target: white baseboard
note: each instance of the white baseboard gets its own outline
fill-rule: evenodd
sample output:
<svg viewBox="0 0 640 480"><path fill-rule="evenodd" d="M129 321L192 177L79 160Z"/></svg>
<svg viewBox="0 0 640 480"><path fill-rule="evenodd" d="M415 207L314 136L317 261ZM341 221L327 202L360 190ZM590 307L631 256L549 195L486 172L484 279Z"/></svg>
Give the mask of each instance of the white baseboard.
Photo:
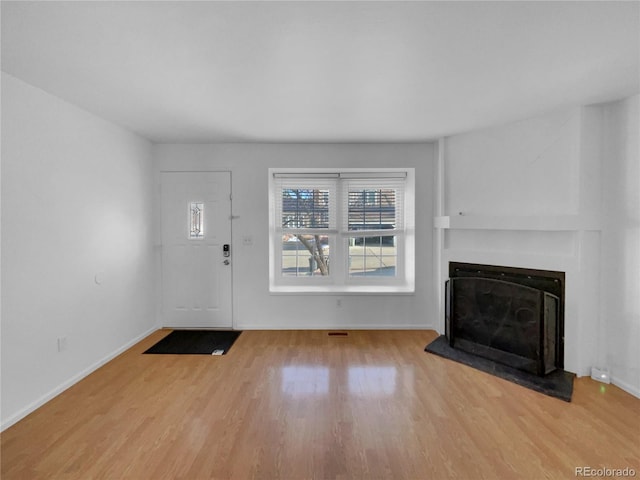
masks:
<svg viewBox="0 0 640 480"><path fill-rule="evenodd" d="M589 367L584 367L577 369L576 368L574 372L573 369L568 369L565 364L565 371L567 371L571 373L575 373L578 378L585 377L590 377L591 373L591 368Z"/></svg>
<svg viewBox="0 0 640 480"><path fill-rule="evenodd" d="M233 327L238 330L436 330L434 326L430 325L402 325L392 324L388 325L372 324L358 324L354 325L344 324L329 325L325 324L311 325L307 324L303 325L287 325L271 324L267 325L259 324L240 324Z"/></svg>
<svg viewBox="0 0 640 480"><path fill-rule="evenodd" d="M630 394L640 399L640 388L623 381L615 377L611 377L611 383L615 385Z"/></svg>
<svg viewBox="0 0 640 480"><path fill-rule="evenodd" d="M113 359L158 329L159 327L155 326L136 337L117 349L64 382L59 385L38 399L16 413L4 421L0 426L0 432L10 427L61 393Z"/></svg>

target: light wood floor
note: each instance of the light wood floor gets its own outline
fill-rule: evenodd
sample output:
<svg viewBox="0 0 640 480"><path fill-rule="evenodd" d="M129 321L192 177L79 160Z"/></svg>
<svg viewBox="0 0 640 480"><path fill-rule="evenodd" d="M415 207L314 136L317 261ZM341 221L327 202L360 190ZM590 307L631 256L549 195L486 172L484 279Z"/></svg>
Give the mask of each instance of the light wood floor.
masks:
<svg viewBox="0 0 640 480"><path fill-rule="evenodd" d="M424 346L437 335L430 331L350 331L348 337L329 336L323 331L245 331L226 356L141 355L143 351L169 332L158 331L1 434L2 479L251 479L375 479L510 479L575 478L575 467L634 468L640 478L640 401L619 389L584 378L576 380L573 403L565 403L423 351Z"/></svg>

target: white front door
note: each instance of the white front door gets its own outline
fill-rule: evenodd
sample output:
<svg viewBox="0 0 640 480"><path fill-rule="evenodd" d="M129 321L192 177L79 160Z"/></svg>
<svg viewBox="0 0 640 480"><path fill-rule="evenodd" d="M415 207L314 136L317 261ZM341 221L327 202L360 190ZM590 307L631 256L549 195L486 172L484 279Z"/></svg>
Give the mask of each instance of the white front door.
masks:
<svg viewBox="0 0 640 480"><path fill-rule="evenodd" d="M231 221L230 172L161 172L162 224L162 303L163 327L200 328L232 328L231 261ZM230 252L225 253L225 244Z"/></svg>

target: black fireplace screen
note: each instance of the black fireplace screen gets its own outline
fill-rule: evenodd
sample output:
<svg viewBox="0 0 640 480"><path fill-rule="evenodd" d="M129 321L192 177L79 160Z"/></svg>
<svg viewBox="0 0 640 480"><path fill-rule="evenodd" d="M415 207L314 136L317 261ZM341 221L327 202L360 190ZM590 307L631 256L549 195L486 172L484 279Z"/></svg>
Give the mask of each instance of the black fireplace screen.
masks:
<svg viewBox="0 0 640 480"><path fill-rule="evenodd" d="M544 375L562 366L562 310L561 306L563 285L558 275L544 276L545 273L559 274L561 272L548 272L467 264L452 264L447 289L446 335L451 346L538 375Z"/></svg>

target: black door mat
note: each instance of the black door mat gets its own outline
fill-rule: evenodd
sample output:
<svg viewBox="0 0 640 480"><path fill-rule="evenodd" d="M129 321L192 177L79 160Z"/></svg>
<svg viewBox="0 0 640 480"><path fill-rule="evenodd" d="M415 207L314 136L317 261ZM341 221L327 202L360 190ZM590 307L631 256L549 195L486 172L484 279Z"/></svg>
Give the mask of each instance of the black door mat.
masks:
<svg viewBox="0 0 640 480"><path fill-rule="evenodd" d="M222 355L226 354L242 331L224 331L202 330L175 330L144 352L146 354L189 354L212 355Z"/></svg>
<svg viewBox="0 0 640 480"><path fill-rule="evenodd" d="M461 363L536 391L565 401L570 402L572 393L575 374L558 369L542 377L507 366L451 347L446 337L442 335L425 347L425 351Z"/></svg>

